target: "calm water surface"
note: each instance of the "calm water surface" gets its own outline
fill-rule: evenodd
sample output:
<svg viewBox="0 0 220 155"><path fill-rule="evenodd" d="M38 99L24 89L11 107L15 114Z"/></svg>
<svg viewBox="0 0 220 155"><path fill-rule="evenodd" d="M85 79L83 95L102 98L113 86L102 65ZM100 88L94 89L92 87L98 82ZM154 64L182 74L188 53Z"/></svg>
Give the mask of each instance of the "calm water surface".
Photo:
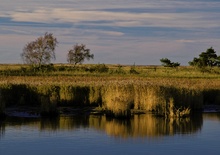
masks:
<svg viewBox="0 0 220 155"><path fill-rule="evenodd" d="M34 119L26 118L6 118L8 119L0 123L0 155L30 154L32 155L47 154L45 155L74 154L80 155L87 154L103 154L107 155L118 154L116 155L124 154L128 155L141 154L148 155L184 154L182 155L196 154L203 155L201 154L220 155L220 114L210 114L196 115L191 118L176 120L172 119L166 120L163 118L157 118L148 113L144 115L138 115L129 120L120 120L107 118L104 116L85 116L63 117L55 119L42 119L38 118Z"/></svg>

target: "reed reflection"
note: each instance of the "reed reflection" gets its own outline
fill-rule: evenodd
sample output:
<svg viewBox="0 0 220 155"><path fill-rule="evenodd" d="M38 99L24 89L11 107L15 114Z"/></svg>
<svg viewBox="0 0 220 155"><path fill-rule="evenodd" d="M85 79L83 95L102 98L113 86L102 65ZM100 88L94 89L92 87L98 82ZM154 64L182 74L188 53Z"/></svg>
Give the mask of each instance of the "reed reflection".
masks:
<svg viewBox="0 0 220 155"><path fill-rule="evenodd" d="M108 119L104 119L102 118L98 125L90 123L90 126L97 128L95 129L103 130L109 135L116 137L125 138L132 138L130 137L137 138L141 137L144 138L152 138L161 137L166 135L183 134L188 134L195 133L199 130L201 129L203 122L202 115L195 116L191 118L177 119L167 119L160 117L159 118L149 114L145 115L135 115L132 119L126 120ZM92 119L97 119L95 118L89 118ZM92 121L90 122L94 122L96 121Z"/></svg>
<svg viewBox="0 0 220 155"><path fill-rule="evenodd" d="M203 119L215 121L220 121L220 113L204 113L203 115Z"/></svg>
<svg viewBox="0 0 220 155"><path fill-rule="evenodd" d="M2 138L5 132L5 126L4 122L0 120L0 140Z"/></svg>
<svg viewBox="0 0 220 155"><path fill-rule="evenodd" d="M65 130L73 130L79 128L84 128L89 127L89 118L92 116L82 116L78 115L80 116L69 117L65 117L49 118L42 118L40 121L40 130L43 131L48 131Z"/></svg>
<svg viewBox="0 0 220 155"><path fill-rule="evenodd" d="M109 135L114 137L121 138L141 138L139 137L146 138L156 138L165 136L169 136L177 134L190 134L195 133L202 128L203 120L202 114L194 116L190 118L174 119L166 119L162 117L156 117L150 114L145 114L143 115L135 115L130 119L121 120L119 119L109 118L104 116L94 115L81 116L63 117L59 117L51 119L45 118L30 119L24 118L8 118L3 122L0 123L0 137L2 137L7 129L7 126L17 126L28 125L29 127L39 129L40 132L58 132L62 130L68 130L72 131L76 129L83 128L91 128L104 132Z"/></svg>

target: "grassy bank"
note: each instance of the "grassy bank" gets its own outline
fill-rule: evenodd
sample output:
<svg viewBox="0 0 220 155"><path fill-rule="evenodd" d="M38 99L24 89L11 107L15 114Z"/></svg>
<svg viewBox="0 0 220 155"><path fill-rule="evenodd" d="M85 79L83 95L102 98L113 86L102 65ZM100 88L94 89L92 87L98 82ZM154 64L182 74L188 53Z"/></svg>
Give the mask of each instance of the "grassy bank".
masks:
<svg viewBox="0 0 220 155"><path fill-rule="evenodd" d="M218 69L214 73L213 68L209 73L200 71L190 67L184 67L176 69L153 66L127 66L109 65L104 67L109 69L104 72L100 72L94 69L97 65L84 65L74 69L70 66L58 65L49 71L43 71L31 72L28 66L17 65L16 67L12 65L5 66L1 64L0 69L0 113L4 113L5 108L13 106L28 106L37 107L42 115L56 115L58 112L58 107L64 106L79 107L87 107L85 106L97 107L107 114L118 116L125 116L130 115L131 110L137 110L152 111L164 116L178 117L187 114L192 110L201 110L205 104L220 104L220 83Z"/></svg>

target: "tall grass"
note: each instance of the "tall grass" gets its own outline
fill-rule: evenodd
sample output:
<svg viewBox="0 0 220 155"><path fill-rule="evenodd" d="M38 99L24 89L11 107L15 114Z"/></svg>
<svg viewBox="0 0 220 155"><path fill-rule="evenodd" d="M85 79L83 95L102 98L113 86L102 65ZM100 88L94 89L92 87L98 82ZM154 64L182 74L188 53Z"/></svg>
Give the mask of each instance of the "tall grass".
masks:
<svg viewBox="0 0 220 155"><path fill-rule="evenodd" d="M169 86L161 86L156 84L150 83L143 83L145 82L138 83L137 81L134 83L113 83L105 87L105 94L103 95L104 107L109 110L113 111L113 113L120 113L125 112L132 109L137 110L141 110L152 111L164 116L175 117L181 117L186 116L190 114L190 109L194 109L201 110L203 107L203 91L192 89L188 89L179 87Z"/></svg>
<svg viewBox="0 0 220 155"><path fill-rule="evenodd" d="M103 91L104 91L102 96L103 106L109 112L117 116L129 116L130 114L130 109L132 109L134 104L134 96L133 85L128 83L129 84L124 84L117 82L119 83L111 83L105 86L104 85Z"/></svg>
<svg viewBox="0 0 220 155"><path fill-rule="evenodd" d="M198 79L197 80L191 79L175 79L153 78L124 78L126 77L119 78L111 77L107 78L97 77L53 77L9 77L7 78L1 77L1 97L3 101L0 103L6 103L6 106L15 105L39 105L40 102L47 102L56 105L98 106L100 106L106 109L116 111L125 111L131 109L156 111L159 109L164 109L171 99L173 99L173 103L178 107L189 107L193 109L201 109L203 105L209 102L217 104L219 103L219 89L220 83L217 79L210 83L210 80Z"/></svg>
<svg viewBox="0 0 220 155"><path fill-rule="evenodd" d="M50 113L54 114L58 112L57 109L60 106L98 106L108 113L118 116L123 115L130 115L132 109L137 110L153 111L163 115L176 116L187 114L192 110L201 110L204 104L220 104L220 82L218 73L210 73L208 74L199 72L193 68L179 68L178 70L171 68L135 66L135 68L131 66L107 65L109 66L102 65L98 66L93 65L89 66L82 66L76 70L72 70L71 65L67 71L65 66L55 66L55 71L47 72L38 72L33 75L24 73L23 75L9 74L7 76L2 74L0 77L0 112L4 113L5 107L20 105L31 106L38 106L42 114ZM7 66L11 70L17 71L19 67ZM104 70L104 72L97 73L94 68ZM131 74L130 69L134 70L140 74ZM5 70L3 66L0 66L0 69L3 73ZM28 71L28 66L23 66L24 70ZM93 72L87 71L90 68L94 69ZM61 72L61 67L64 67Z"/></svg>

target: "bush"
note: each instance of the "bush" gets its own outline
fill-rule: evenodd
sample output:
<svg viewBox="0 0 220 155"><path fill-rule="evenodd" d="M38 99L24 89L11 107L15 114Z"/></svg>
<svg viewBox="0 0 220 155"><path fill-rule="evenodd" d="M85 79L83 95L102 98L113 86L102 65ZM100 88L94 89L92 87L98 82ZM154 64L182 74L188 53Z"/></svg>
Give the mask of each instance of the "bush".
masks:
<svg viewBox="0 0 220 155"><path fill-rule="evenodd" d="M109 71L109 68L104 64L97 64L97 65L90 67L89 71L92 72L105 73Z"/></svg>
<svg viewBox="0 0 220 155"><path fill-rule="evenodd" d="M164 58L160 59L161 62L164 67L175 67L173 68L180 66L180 63L176 62L172 62L168 59L167 58Z"/></svg>
<svg viewBox="0 0 220 155"><path fill-rule="evenodd" d="M125 74L127 73L123 70L122 65L118 64L117 69L115 71L116 74Z"/></svg>
<svg viewBox="0 0 220 155"><path fill-rule="evenodd" d="M31 67L30 71L33 72L48 72L56 70L55 69L53 64L47 64L49 65L44 64L46 65L42 65L39 67L40 66L34 67L36 66L31 66Z"/></svg>
<svg viewBox="0 0 220 155"><path fill-rule="evenodd" d="M140 74L138 73L140 72L136 71L135 64L132 66L131 66L130 70L130 74Z"/></svg>

